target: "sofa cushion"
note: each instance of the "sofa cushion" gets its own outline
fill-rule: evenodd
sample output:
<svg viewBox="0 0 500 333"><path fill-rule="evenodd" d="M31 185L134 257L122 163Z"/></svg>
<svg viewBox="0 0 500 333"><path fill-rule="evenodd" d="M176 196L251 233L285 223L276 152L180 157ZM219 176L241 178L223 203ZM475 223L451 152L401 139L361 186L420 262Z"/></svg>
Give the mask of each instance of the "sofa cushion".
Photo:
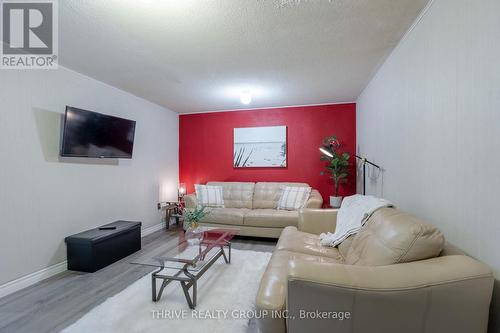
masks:
<svg viewBox="0 0 500 333"><path fill-rule="evenodd" d="M305 183L297 183L275 182L259 182L255 184L253 200L253 208L258 209L276 209L278 202L280 198L283 187L288 186L305 187L309 187L309 185Z"/></svg>
<svg viewBox="0 0 500 333"><path fill-rule="evenodd" d="M243 219L245 214L251 210L244 208L210 208L210 213L199 222L206 223L211 223L233 225L243 225Z"/></svg>
<svg viewBox="0 0 500 333"><path fill-rule="evenodd" d="M348 252L352 243L353 239L355 235L351 235L343 241L338 246L339 251L341 255L344 259L347 258Z"/></svg>
<svg viewBox="0 0 500 333"><path fill-rule="evenodd" d="M378 210L373 214L359 233L354 236L350 247L347 253L346 264L374 266L395 264L426 259L438 256L442 250L445 242L443 234L435 227L425 223L413 215L391 208L383 208Z"/></svg>
<svg viewBox="0 0 500 333"><path fill-rule="evenodd" d="M281 234L278 242L276 246L276 250L283 250L302 253L312 255L330 257L342 263L343 259L338 248L330 247L326 247L319 244L319 236L314 234L298 231L296 227L289 226L284 229Z"/></svg>
<svg viewBox="0 0 500 333"><path fill-rule="evenodd" d="M290 211L271 209L254 209L247 212L244 217L244 225L248 226L265 227L275 227L297 226L298 222L298 211Z"/></svg>
<svg viewBox="0 0 500 333"><path fill-rule="evenodd" d="M252 209L252 205L255 183L251 182L207 182L207 185L218 186L222 186L223 190L224 206L227 208L245 208Z"/></svg>

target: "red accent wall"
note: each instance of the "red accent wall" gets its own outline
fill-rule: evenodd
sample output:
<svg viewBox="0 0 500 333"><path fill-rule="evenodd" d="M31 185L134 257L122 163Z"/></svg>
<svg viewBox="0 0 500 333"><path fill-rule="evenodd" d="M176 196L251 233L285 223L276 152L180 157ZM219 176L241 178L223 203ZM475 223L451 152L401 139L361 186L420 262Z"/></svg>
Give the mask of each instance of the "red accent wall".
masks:
<svg viewBox="0 0 500 333"><path fill-rule="evenodd" d="M186 183L188 193L194 192L194 184L203 184L209 181L269 181L304 182L319 190L326 201L333 192L333 184L327 175L320 176L324 163L319 160L320 156L319 147L323 138L333 134L338 136L346 151L354 154L356 147L356 103L328 105L265 109L241 111L180 115L179 127L179 163L180 181ZM233 129L239 127L274 126L287 125L288 159L286 168L233 168ZM349 182L341 188L341 195L350 195L356 193L355 169L353 166ZM355 159L351 156L351 163L355 164Z"/></svg>

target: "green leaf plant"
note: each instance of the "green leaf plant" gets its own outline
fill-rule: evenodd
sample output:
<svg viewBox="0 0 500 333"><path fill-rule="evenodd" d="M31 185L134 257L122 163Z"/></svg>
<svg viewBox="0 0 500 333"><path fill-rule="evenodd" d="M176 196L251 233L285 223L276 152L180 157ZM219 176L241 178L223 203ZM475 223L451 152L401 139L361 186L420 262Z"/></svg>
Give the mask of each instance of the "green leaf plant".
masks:
<svg viewBox="0 0 500 333"><path fill-rule="evenodd" d="M347 183L349 174L349 170L350 162L349 164L350 155L346 152L342 152L342 146L336 136L332 135L324 139L322 143L322 148L329 152L333 157L322 155L320 159L322 161L326 161L325 165L326 171L322 171L321 175L328 173L333 181L334 183L334 193L337 198L338 195L340 184Z"/></svg>
<svg viewBox="0 0 500 333"><path fill-rule="evenodd" d="M199 206L194 209L188 208L190 209L186 208L183 210L184 222L189 227L193 228L193 229L197 228L200 221L202 219L209 214L210 214L210 210L208 210L206 206Z"/></svg>

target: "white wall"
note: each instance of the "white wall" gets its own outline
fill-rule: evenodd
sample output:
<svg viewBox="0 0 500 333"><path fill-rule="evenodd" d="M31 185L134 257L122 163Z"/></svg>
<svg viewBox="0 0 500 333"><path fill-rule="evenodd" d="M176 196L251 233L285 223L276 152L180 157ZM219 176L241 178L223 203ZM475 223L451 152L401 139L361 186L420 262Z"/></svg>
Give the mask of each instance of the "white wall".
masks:
<svg viewBox="0 0 500 333"><path fill-rule="evenodd" d="M386 169L381 177L370 179L367 189L368 194L383 195L396 203L400 208L414 213L434 223L441 228L448 240L490 265L500 278L500 140L500 0L436 0L414 28L386 61L360 97L357 106L357 137L360 153L377 162Z"/></svg>
<svg viewBox="0 0 500 333"><path fill-rule="evenodd" d="M65 260L65 246L63 240L65 236L120 219L142 221L144 227L161 223L161 217L155 206L159 198L160 184L168 195L175 197L178 178L178 114L112 87L64 68L52 71L38 70L0 70L0 284L39 270ZM61 161L58 156L61 115L67 105L137 120L133 159L114 162L86 159L68 159Z"/></svg>

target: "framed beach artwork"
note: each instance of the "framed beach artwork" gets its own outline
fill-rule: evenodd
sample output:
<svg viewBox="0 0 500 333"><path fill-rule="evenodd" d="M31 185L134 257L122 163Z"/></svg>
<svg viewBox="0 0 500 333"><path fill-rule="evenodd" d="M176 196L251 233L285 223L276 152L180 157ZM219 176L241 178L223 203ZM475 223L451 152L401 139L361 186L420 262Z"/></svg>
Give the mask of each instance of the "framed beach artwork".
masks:
<svg viewBox="0 0 500 333"><path fill-rule="evenodd" d="M233 167L238 168L267 167L274 167L283 168L287 167L287 126L269 126L267 127L234 128L233 139Z"/></svg>

